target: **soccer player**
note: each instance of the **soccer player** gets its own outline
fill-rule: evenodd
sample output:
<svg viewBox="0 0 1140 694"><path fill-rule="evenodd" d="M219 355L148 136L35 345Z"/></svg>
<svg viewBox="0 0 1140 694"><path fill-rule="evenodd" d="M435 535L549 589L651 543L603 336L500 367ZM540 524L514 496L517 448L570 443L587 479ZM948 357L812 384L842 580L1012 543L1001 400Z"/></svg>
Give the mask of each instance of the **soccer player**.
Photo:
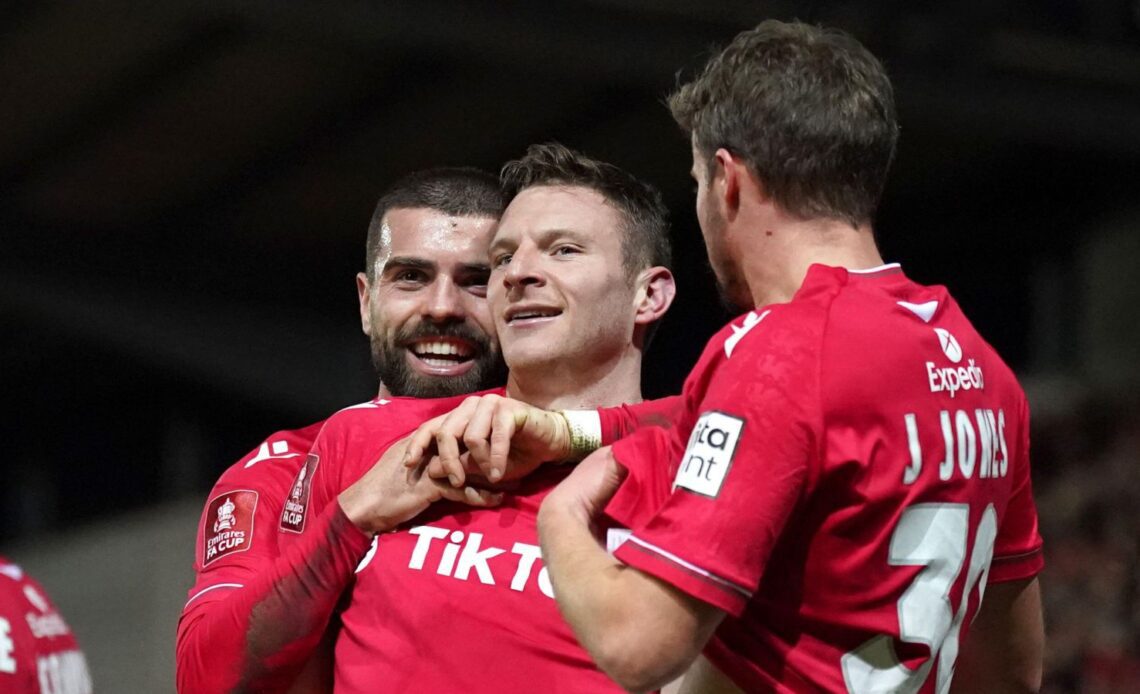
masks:
<svg viewBox="0 0 1140 694"><path fill-rule="evenodd" d="M880 258L870 225L898 139L892 88L879 62L852 37L806 25L768 21L740 35L669 101L674 118L692 137L697 213L712 267L727 299L753 309L714 336L685 384L686 411L670 439L646 431L594 455L544 502L540 519L542 546L560 607L579 638L604 669L629 689L650 689L684 671L704 651L686 686L697 692L736 687L748 691L945 692L958 666L961 691L1033 691L1040 686L1043 636L1037 575L1043 563L1029 476L1027 403L1012 373L972 326L944 287L918 285ZM625 467L633 477L653 474L669 463L672 483L613 497L608 511L633 531L612 557L594 540L589 523L605 504Z"/></svg>
<svg viewBox="0 0 1140 694"><path fill-rule="evenodd" d="M0 692L7 694L91 694L92 686L87 664L72 632L41 586L19 566L0 556Z"/></svg>
<svg viewBox="0 0 1140 694"><path fill-rule="evenodd" d="M684 412L672 430L647 429L589 457L544 501L539 520L542 551L561 611L601 668L630 690L652 689L690 668L683 691L882 692L1034 692L1041 684L1043 637L1038 575L1043 563L1029 476L1027 403L1012 373L975 330L944 287L916 285L894 264L883 264L870 225L894 152L898 132L890 83L878 61L851 37L806 25L768 21L740 35L670 99L672 114L692 138L697 213L710 261L726 299L750 310L713 337L684 385ZM591 528L604 512L633 531L611 556L600 545ZM516 403L509 421L550 425L556 418L539 418ZM537 427L527 445L559 438Z"/></svg>
<svg viewBox="0 0 1140 694"><path fill-rule="evenodd" d="M396 446L373 465L393 440L435 414L450 411L459 400L409 401L395 399L344 410L330 418L313 446L296 516L283 521L281 544L287 554L307 542L314 525L331 553L363 557L343 611L335 656L336 691L530 692L539 687L553 691L619 691L577 644L558 612L538 547L535 521L541 499L568 473L569 466L545 466L502 497L500 507L470 507L444 502L428 507L393 503L405 481L401 446ZM547 408L598 408L640 401L640 361L654 323L665 313L675 293L669 262L667 213L656 191L613 166L594 161L558 145L539 145L505 167L501 176L511 198L490 247L491 274L487 293L504 357L511 368L506 393ZM305 583L306 601L325 613L344 587L331 570ZM305 635L292 632L287 647L272 657L279 662L298 658L298 644L313 645L319 627ZM300 610L301 601L286 602L269 597L269 611ZM320 627L316 614L296 618ZM414 525L403 523L418 512Z"/></svg>
<svg viewBox="0 0 1140 694"><path fill-rule="evenodd" d="M501 384L506 378L485 297L488 272L486 249L504 204L497 178L472 168L443 168L414 173L396 182L380 199L368 229L364 272L356 275L362 330L370 339L373 362L380 380L378 397L432 397L468 393ZM272 626L272 616L251 614L252 606L274 579L302 569L278 557L277 526L297 475L323 421L298 430L277 432L224 472L210 494L199 525L195 558L196 581L179 623L177 649L178 691L195 693L231 691L236 688L270 688L257 643L247 637Z"/></svg>

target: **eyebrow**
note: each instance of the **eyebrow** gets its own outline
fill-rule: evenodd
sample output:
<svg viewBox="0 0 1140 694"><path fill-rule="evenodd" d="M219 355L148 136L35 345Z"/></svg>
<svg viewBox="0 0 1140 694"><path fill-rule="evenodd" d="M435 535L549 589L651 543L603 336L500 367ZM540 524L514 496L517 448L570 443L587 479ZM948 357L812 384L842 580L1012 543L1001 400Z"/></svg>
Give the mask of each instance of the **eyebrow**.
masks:
<svg viewBox="0 0 1140 694"><path fill-rule="evenodd" d="M535 233L536 241L539 245L549 244L554 240L560 238L567 238L570 240L585 244L593 239L590 234L577 230L562 228L550 228ZM505 239L498 239L491 244L488 250L489 255L493 253L497 250L505 246L515 245Z"/></svg>
<svg viewBox="0 0 1140 694"><path fill-rule="evenodd" d="M384 272L394 268L409 269L417 269L429 271L435 271L436 265L434 262L421 258L406 256L395 256L388 259L381 270Z"/></svg>
<svg viewBox="0 0 1140 694"><path fill-rule="evenodd" d="M438 270L436 262L422 258L407 256L396 256L389 259L383 267L383 272L393 269L417 269L425 271L434 272ZM474 273L490 273L490 265L486 262L473 262L469 263L460 263L458 267L461 272Z"/></svg>

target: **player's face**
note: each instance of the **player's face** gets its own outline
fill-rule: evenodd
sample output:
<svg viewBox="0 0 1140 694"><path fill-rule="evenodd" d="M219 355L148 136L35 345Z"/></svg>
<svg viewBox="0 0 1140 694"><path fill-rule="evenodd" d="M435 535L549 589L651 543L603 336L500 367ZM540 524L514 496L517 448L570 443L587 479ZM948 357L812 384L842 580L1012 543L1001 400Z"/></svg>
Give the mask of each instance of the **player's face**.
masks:
<svg viewBox="0 0 1140 694"><path fill-rule="evenodd" d="M490 250L492 271L488 294L505 359L512 370L581 363L598 364L627 348L632 340L635 309L635 290L622 268L622 215L597 192L585 187L556 185L527 188L517 195L505 211Z"/></svg>
<svg viewBox="0 0 1140 694"><path fill-rule="evenodd" d="M696 213L706 247L710 265L713 270L721 297L725 304L735 309L751 306L752 300L747 285L732 252L728 237L727 225L714 191L714 187L708 167L716 164L703 155L694 144L693 149L693 165L690 172L696 183Z"/></svg>
<svg viewBox="0 0 1140 694"><path fill-rule="evenodd" d="M392 209L384 216L381 243L372 282L362 273L358 278L362 325L371 342L373 362L382 384L392 396L439 397L468 393L502 384L506 380L486 297L489 269L485 254L497 221L489 217L452 216L428 208Z"/></svg>

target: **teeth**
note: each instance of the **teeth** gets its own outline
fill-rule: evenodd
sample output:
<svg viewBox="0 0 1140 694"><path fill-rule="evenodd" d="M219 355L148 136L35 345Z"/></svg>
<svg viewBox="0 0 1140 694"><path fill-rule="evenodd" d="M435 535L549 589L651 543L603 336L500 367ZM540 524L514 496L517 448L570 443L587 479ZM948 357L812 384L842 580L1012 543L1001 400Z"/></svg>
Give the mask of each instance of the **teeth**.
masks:
<svg viewBox="0 0 1140 694"><path fill-rule="evenodd" d="M520 312L512 316L512 320L516 320L532 318L549 317L557 315L558 311L544 311L536 310L534 311L528 311Z"/></svg>
<svg viewBox="0 0 1140 694"><path fill-rule="evenodd" d="M465 357L469 356L469 349L465 346L458 345L454 343L437 341L435 342L421 342L416 344L412 350L419 356L427 355L440 356Z"/></svg>

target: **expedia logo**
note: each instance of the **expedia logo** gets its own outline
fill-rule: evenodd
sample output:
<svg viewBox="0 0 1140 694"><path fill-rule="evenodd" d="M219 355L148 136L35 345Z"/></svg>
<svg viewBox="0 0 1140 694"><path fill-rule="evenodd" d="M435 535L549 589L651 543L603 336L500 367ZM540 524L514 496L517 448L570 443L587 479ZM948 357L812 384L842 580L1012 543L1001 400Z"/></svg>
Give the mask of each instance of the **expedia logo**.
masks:
<svg viewBox="0 0 1140 694"><path fill-rule="evenodd" d="M941 328L934 328L934 331L937 335L939 339L941 348L948 359L955 364L959 363L963 355L962 350L958 342L950 332Z"/></svg>
<svg viewBox="0 0 1140 694"><path fill-rule="evenodd" d="M929 386L932 393L948 392L952 399L959 390L984 389L984 375L981 367L977 366L974 359L969 359L966 366L940 367L931 361L925 362ZM950 332L942 328L934 328L944 355L953 364L959 364L963 357L963 351L958 341Z"/></svg>

